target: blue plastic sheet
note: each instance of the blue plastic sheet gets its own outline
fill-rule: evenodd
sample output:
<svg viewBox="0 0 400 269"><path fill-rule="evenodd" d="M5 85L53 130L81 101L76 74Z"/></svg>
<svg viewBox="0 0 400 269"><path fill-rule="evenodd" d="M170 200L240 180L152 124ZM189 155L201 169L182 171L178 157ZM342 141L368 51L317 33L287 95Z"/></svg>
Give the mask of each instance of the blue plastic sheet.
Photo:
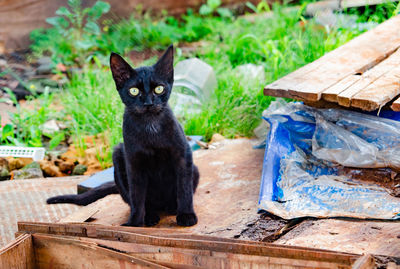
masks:
<svg viewBox="0 0 400 269"><path fill-rule="evenodd" d="M259 200L259 208L287 219L309 216L314 217L344 217L386 219L394 219L399 217L400 207L400 199L393 196L384 188L375 184L361 182L341 173L341 167L382 168L387 167L396 171L400 171L400 122L396 121L400 118L400 113L391 112L381 112L381 117L336 109L314 109L299 103L281 103L280 107L272 104L270 111L267 110L264 117L270 125L270 131L267 138Z"/></svg>

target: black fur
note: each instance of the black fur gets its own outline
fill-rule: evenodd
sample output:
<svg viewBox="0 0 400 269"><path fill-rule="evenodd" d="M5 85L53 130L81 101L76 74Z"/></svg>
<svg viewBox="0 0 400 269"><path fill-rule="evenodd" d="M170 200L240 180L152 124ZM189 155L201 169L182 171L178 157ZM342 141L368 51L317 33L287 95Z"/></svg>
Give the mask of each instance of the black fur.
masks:
<svg viewBox="0 0 400 269"><path fill-rule="evenodd" d="M114 147L113 160L115 171L114 178L117 189L124 201L130 205L131 209L129 220L123 225L130 226L156 225L159 221L158 211L164 211L177 215L177 224L183 226L192 226L198 222L193 207L193 195L199 182L199 173L197 167L193 164L191 148L188 144L182 128L174 116L167 102L171 93L173 82L173 48L171 45L155 65L134 69L118 54L112 53L110 59L110 66L117 90L125 106L125 111L123 119L123 133L124 143ZM81 195L69 195L50 198L47 203L61 203L65 202L85 205L112 193L115 193L115 184L110 184L106 186L101 186ZM133 87L140 89L140 95L132 96L128 90ZM164 87L164 93L156 94L153 89L160 85Z"/></svg>

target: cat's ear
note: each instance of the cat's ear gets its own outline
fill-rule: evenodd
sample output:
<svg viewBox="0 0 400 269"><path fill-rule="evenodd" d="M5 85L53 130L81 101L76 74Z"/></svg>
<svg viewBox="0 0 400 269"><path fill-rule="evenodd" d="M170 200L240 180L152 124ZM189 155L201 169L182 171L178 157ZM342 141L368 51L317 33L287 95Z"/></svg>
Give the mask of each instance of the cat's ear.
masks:
<svg viewBox="0 0 400 269"><path fill-rule="evenodd" d="M174 53L174 49L172 44L168 48L154 66L155 72L160 76L167 80L170 83L174 82L173 81L173 69Z"/></svg>
<svg viewBox="0 0 400 269"><path fill-rule="evenodd" d="M131 78L135 76L136 76L136 71L119 55L113 52L112 51L110 58L110 67L112 74L114 80L116 84L117 90L120 90L123 86L126 81Z"/></svg>

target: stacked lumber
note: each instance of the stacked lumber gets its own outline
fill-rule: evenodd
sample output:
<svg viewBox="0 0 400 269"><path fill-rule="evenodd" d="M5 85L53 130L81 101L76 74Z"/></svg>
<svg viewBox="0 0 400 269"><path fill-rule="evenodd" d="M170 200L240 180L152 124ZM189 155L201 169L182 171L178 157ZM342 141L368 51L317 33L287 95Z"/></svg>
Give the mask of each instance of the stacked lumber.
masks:
<svg viewBox="0 0 400 269"><path fill-rule="evenodd" d="M354 108L369 111L377 110L389 104L393 110L400 111L400 69L400 15L398 15L325 55L313 62L268 85L264 89L264 95L291 98L301 100L311 105L317 105L329 103L349 108Z"/></svg>
<svg viewBox="0 0 400 269"><path fill-rule="evenodd" d="M75 223L61 224L22 222L18 224L19 235L15 242L0 250L0 268L141 268L145 267L156 268L350 268L354 266L358 268L373 268L374 262L372 256L361 256L352 254L307 248L277 245L265 243L238 240L191 234L174 229L122 227Z"/></svg>

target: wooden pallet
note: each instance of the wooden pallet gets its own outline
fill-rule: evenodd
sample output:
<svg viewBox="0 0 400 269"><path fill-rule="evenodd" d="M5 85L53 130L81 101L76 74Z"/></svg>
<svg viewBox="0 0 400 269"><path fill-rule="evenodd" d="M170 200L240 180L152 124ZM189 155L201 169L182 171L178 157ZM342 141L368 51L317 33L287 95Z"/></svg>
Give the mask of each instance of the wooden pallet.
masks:
<svg viewBox="0 0 400 269"><path fill-rule="evenodd" d="M374 262L373 257L331 251L238 240L191 234L174 229L124 227L74 223L64 224L21 222L18 226L19 232L16 241L0 250L0 268L142 268L146 267L155 268L316 268L373 268Z"/></svg>
<svg viewBox="0 0 400 269"><path fill-rule="evenodd" d="M367 111L373 111L379 109L400 96L400 14L385 22L334 50L313 62L266 86L263 91L265 95L297 99L313 104L324 102L337 104L344 107L361 109ZM396 111L400 111L400 99L396 99L390 107Z"/></svg>

